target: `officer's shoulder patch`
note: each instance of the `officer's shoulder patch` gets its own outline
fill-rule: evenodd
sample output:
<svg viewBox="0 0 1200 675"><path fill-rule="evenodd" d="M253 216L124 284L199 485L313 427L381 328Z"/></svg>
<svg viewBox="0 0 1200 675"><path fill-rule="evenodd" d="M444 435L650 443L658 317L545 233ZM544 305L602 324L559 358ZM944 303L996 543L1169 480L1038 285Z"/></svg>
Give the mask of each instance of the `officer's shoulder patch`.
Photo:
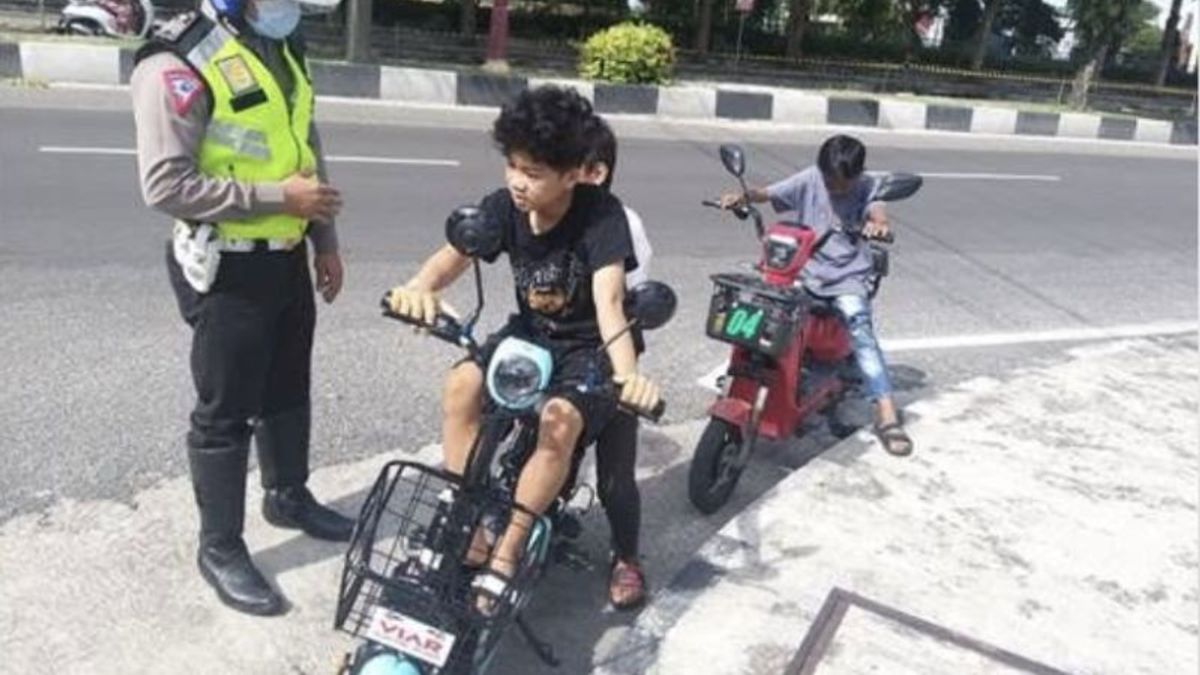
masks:
<svg viewBox="0 0 1200 675"><path fill-rule="evenodd" d="M200 13L196 11L188 11L177 15L156 29L154 33L155 38L168 42L177 42L190 27L195 24L200 17Z"/></svg>
<svg viewBox="0 0 1200 675"><path fill-rule="evenodd" d="M195 73L187 68L165 70L162 74L163 84L174 111L180 117L186 116L195 101L203 91L203 84Z"/></svg>

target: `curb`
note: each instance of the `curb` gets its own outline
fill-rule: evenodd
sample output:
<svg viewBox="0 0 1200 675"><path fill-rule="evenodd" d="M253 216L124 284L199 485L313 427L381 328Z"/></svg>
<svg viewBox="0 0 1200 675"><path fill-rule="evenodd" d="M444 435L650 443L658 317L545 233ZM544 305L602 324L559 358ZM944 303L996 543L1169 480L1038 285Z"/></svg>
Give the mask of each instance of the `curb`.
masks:
<svg viewBox="0 0 1200 675"><path fill-rule="evenodd" d="M1197 119L1171 121L1080 113L1048 113L989 106L960 106L858 96L827 96L802 90L745 85L690 85L656 86L607 84L570 79L505 76L480 73L313 60L311 67L315 87L322 95L456 106L501 106L524 88L553 83L574 87L595 104L597 112L650 115L675 118L762 121L790 124L854 126L898 130L930 130L954 133L981 133L1033 137L1063 137L1185 145L1197 145ZM0 78L96 84L127 84L133 68L133 50L115 46L28 41L17 43L0 43Z"/></svg>

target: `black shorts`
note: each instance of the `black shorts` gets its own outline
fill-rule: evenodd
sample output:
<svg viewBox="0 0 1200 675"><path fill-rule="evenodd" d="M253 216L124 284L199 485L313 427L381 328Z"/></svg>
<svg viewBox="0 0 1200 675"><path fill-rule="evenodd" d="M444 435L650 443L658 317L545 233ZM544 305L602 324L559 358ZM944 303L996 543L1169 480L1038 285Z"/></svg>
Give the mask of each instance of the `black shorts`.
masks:
<svg viewBox="0 0 1200 675"><path fill-rule="evenodd" d="M612 389L596 392L583 392L578 389L595 372L601 382L610 383L613 373L611 362L606 352L597 352L598 345L588 342L558 342L535 336L518 315L514 315L500 330L488 337L476 355L470 358L484 373L497 347L506 337L517 337L549 349L554 359L554 369L547 391L547 398L560 398L569 402L579 411L584 423L580 447L585 448L596 440L617 411L615 393Z"/></svg>

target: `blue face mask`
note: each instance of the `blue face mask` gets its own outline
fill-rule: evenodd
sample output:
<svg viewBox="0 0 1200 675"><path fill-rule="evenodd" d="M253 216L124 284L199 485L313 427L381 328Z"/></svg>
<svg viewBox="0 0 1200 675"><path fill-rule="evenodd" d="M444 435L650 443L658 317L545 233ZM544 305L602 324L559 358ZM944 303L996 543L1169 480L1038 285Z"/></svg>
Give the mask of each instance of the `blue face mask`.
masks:
<svg viewBox="0 0 1200 675"><path fill-rule="evenodd" d="M255 18L251 19L247 15L247 22L261 36L272 39L279 40L286 38L296 29L301 17L301 8L295 0L255 0L254 10Z"/></svg>

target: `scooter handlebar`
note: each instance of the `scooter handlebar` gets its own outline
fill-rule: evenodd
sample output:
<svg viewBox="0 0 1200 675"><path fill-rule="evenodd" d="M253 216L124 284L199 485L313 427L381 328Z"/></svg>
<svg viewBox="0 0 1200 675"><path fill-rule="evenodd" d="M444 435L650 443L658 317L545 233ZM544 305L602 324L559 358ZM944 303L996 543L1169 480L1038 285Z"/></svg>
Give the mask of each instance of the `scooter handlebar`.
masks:
<svg viewBox="0 0 1200 675"><path fill-rule="evenodd" d="M434 337L458 346L462 346L463 327L455 318L443 313L438 313L433 325L393 311L390 302L390 290L384 294L380 302L383 316L426 330Z"/></svg>
<svg viewBox="0 0 1200 675"><path fill-rule="evenodd" d="M640 411L632 411L640 417L644 418L652 422L657 423L660 421L665 412L667 405L666 401L660 399L653 409L648 413L644 413Z"/></svg>
<svg viewBox="0 0 1200 675"><path fill-rule="evenodd" d="M715 200L710 200L706 199L701 201L701 205L720 210L727 210L731 212L740 220L745 220L751 216L754 212L750 206L746 204L738 205L726 208L719 202Z"/></svg>

